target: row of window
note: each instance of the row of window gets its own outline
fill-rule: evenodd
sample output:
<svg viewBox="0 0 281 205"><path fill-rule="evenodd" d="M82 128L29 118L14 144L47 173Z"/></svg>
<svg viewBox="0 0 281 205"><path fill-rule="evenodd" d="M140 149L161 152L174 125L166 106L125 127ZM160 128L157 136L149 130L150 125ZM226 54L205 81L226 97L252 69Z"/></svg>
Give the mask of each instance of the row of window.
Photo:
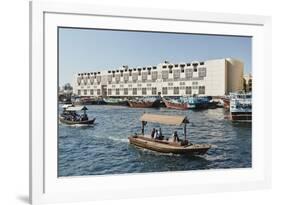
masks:
<svg viewBox="0 0 281 205"><path fill-rule="evenodd" d="M130 88L118 89L120 88L114 89L109 89L108 88L107 93L109 96L113 94L112 90L113 91L115 91L115 95L120 95L120 91L124 91L123 92L124 95L128 95L130 89L130 92L132 89L132 94L135 95L137 95L138 90L141 90L141 94L144 95L146 95L148 90L151 90L151 94L153 95L157 95L157 88L155 87L152 88ZM162 94L168 94L168 90L173 90L173 94L177 95L181 92L179 91L185 89L185 94L190 95L192 94L192 89L199 89L199 94L205 94L205 86L196 86L198 87L192 86L188 86L184 87L163 87L162 90ZM94 95L94 90L92 89L88 90L86 89L84 90L83 91L83 95ZM97 89L97 95L101 95L101 90L99 89ZM81 95L81 90L78 90L78 95ZM89 94L88 92L89 90Z"/></svg>
<svg viewBox="0 0 281 205"><path fill-rule="evenodd" d="M128 74L123 76L123 81L124 83L128 83L129 81L129 76L132 76L132 82L136 82L138 80L138 76L140 75L142 76L141 78L142 82L145 82L148 78L148 74L146 73L137 73L133 73L133 75L128 75ZM85 78L79 77L77 78L77 82L79 86L82 84L87 85L89 82L92 86L94 83L96 78L96 81L99 85L101 81L101 76L96 76L98 77L91 77ZM107 80L110 85L112 81L112 78L115 78L115 82L118 83L120 82L122 75L118 75L107 76ZM193 74L194 70L192 69L185 69L186 73L185 74L185 78L189 79L193 77ZM200 68L199 67L198 77L206 77L206 68L204 67ZM173 79L179 79L181 78L180 73L183 71L179 70L175 70L173 74ZM162 79L165 80L169 79L169 71L162 71ZM152 72L152 76L151 78L154 83L157 79L158 73L156 70L156 72ZM197 73L197 68L196 71Z"/></svg>

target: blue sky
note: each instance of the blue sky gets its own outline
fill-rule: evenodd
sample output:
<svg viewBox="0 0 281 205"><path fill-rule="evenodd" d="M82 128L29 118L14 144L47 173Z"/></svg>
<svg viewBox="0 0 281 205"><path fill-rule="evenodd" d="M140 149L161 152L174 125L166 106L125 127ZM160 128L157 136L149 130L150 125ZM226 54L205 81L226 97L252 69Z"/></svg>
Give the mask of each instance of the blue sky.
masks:
<svg viewBox="0 0 281 205"><path fill-rule="evenodd" d="M187 62L196 60L201 61L212 59L225 58L230 57L238 59L244 62L244 73L248 73L252 71L251 48L252 48L251 37L226 36L210 35L187 34L142 32L84 29L61 28L59 30L59 84L71 83L75 73L79 72L98 71L114 69L123 65L127 65L131 67L152 65L156 65L167 60L172 63Z"/></svg>

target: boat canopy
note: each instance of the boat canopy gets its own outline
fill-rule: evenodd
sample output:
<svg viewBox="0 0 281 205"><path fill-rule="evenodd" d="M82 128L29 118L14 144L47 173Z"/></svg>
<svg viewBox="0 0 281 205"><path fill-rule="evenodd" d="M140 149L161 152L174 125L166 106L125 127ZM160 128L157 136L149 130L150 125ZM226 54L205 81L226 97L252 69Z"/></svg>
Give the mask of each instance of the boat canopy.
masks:
<svg viewBox="0 0 281 205"><path fill-rule="evenodd" d="M186 116L176 116L166 115L148 114L146 113L141 116L140 121L150 122L157 123L165 124L170 125L181 125L183 123L189 123L189 122Z"/></svg>
<svg viewBox="0 0 281 205"><path fill-rule="evenodd" d="M88 110L86 106L76 106L72 107L68 107L67 106L66 111L79 111L83 110L85 110L83 111Z"/></svg>
<svg viewBox="0 0 281 205"><path fill-rule="evenodd" d="M65 108L64 109L74 106L71 104L65 104L61 106L63 107L61 108Z"/></svg>

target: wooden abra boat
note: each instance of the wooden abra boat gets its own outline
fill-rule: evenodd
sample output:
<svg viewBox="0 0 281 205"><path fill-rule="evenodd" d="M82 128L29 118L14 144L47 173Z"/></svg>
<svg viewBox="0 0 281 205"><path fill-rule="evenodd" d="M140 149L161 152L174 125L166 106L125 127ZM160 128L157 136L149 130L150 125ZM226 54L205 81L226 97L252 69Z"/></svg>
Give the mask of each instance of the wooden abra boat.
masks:
<svg viewBox="0 0 281 205"><path fill-rule="evenodd" d="M67 106L63 106L63 112L60 114L59 119L61 123L64 123L70 125L93 125L95 121L95 118L92 119L88 119L88 117L86 113L87 107L83 106L81 106L65 105ZM80 115L77 112L80 111L84 111L84 113Z"/></svg>
<svg viewBox="0 0 281 205"><path fill-rule="evenodd" d="M149 108L153 107L153 103L155 102L147 101L139 101L131 100L129 101L128 102L128 103L130 107L139 108Z"/></svg>
<svg viewBox="0 0 281 205"><path fill-rule="evenodd" d="M168 108L175 109L184 110L188 109L188 104L186 103L182 103L176 102L169 100L167 100L163 98L163 102L164 102L166 107Z"/></svg>
<svg viewBox="0 0 281 205"><path fill-rule="evenodd" d="M140 119L142 123L142 134L136 134L132 136L128 137L129 143L139 147L143 148L162 153L184 154L185 155L203 155L211 148L211 144L193 144L189 142L186 138L186 124L189 122L185 116L174 116L162 115L148 114L144 114ZM184 124L184 140L179 139L175 131L173 138L164 138L163 136L159 136L159 139L152 136L144 135L144 128L147 122L159 123L169 125L179 125Z"/></svg>
<svg viewBox="0 0 281 205"><path fill-rule="evenodd" d="M138 99L128 100L128 103L130 107L139 108L145 108L158 107L160 104L160 99L156 98L142 98Z"/></svg>

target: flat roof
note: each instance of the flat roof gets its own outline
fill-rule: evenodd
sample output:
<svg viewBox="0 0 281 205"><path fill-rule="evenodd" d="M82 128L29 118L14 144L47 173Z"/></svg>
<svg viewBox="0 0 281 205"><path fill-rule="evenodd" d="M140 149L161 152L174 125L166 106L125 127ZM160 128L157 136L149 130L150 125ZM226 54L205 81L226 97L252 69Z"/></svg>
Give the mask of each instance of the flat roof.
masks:
<svg viewBox="0 0 281 205"><path fill-rule="evenodd" d="M141 116L140 121L143 121L157 123L171 125L181 125L183 123L189 123L189 122L186 116L178 116L164 115L150 114L146 113Z"/></svg>

